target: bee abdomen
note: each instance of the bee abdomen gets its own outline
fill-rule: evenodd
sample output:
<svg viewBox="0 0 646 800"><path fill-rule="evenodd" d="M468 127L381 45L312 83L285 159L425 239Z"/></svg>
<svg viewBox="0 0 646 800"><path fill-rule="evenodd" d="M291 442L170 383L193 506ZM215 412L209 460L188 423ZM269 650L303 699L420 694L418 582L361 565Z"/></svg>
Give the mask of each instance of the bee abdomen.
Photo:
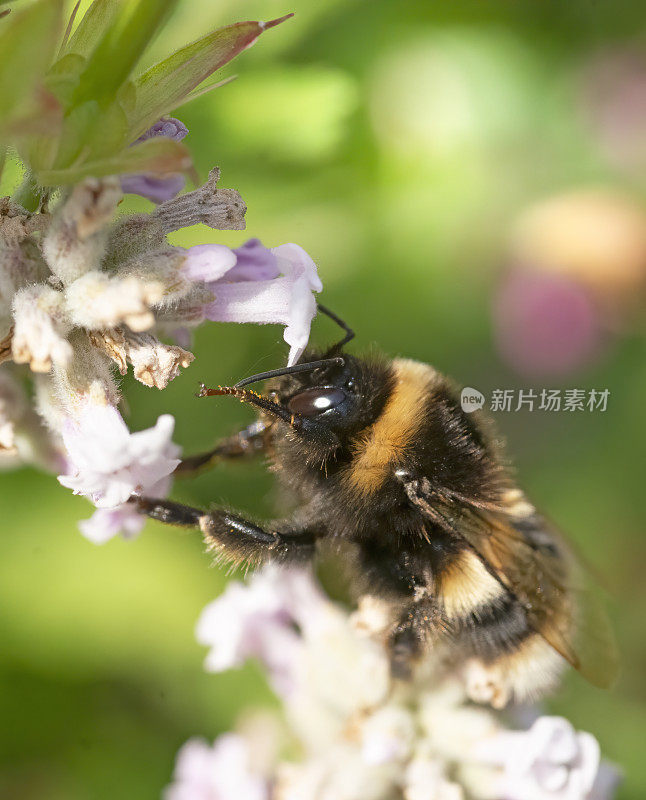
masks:
<svg viewBox="0 0 646 800"><path fill-rule="evenodd" d="M531 632L523 607L488 570L478 556L470 550L466 549L455 554L440 574L438 596L447 630L467 653L489 661L504 653L512 652Z"/></svg>
<svg viewBox="0 0 646 800"><path fill-rule="evenodd" d="M505 593L498 600L478 607L467 616L451 620L448 628L466 653L480 658L485 662L492 662L502 655L514 652L533 632L528 624L525 611L514 597Z"/></svg>

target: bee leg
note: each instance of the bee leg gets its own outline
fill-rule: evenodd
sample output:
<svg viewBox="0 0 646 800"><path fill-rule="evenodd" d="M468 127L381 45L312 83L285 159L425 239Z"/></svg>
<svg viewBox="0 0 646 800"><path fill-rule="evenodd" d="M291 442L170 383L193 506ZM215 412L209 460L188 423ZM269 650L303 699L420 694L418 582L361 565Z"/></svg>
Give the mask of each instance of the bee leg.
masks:
<svg viewBox="0 0 646 800"><path fill-rule="evenodd" d="M391 674L395 678L407 680L412 678L416 664L427 650L427 644L434 631L434 621L438 618L437 610L431 599L427 597L422 600L418 600L411 602L400 616L399 621L391 631L388 641L388 648L390 655Z"/></svg>
<svg viewBox="0 0 646 800"><path fill-rule="evenodd" d="M220 441L210 450L183 459L173 472L176 477L189 477L206 469L213 467L217 461L252 457L263 452L265 448L267 425L258 421L251 424L241 431Z"/></svg>
<svg viewBox="0 0 646 800"><path fill-rule="evenodd" d="M130 502L136 505L138 510L151 518L168 524L199 529L203 533L207 546L225 561L259 563L266 561L286 562L307 561L314 555L316 532L286 523L281 524L282 531L268 530L224 509L205 511L172 501L133 496Z"/></svg>
<svg viewBox="0 0 646 800"><path fill-rule="evenodd" d="M413 673L414 663L421 653L422 642L418 632L412 624L400 623L390 635L388 643L388 648L390 656L390 669L392 677L401 680L409 680Z"/></svg>

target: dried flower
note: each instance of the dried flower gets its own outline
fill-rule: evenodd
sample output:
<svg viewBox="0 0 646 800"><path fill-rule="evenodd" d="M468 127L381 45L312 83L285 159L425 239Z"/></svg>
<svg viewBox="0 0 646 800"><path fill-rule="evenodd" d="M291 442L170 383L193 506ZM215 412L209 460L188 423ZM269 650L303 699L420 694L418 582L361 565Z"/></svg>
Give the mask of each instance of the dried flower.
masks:
<svg viewBox="0 0 646 800"><path fill-rule="evenodd" d="M52 288L41 284L35 284L18 291L13 298L14 329L11 348L13 360L18 364L27 363L34 372L49 372L53 363L66 367L72 356L72 348L64 336L72 327L66 315L63 295Z"/></svg>
<svg viewBox="0 0 646 800"><path fill-rule="evenodd" d="M0 373L0 455L12 454L16 452L16 428L27 408L27 399L22 388L6 370Z"/></svg>

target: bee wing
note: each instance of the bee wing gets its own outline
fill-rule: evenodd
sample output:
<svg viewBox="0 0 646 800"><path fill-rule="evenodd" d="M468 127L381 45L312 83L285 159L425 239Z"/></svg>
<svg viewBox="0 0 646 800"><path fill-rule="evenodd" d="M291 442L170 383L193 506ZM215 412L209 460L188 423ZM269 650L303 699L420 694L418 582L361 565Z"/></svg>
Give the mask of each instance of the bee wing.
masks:
<svg viewBox="0 0 646 800"><path fill-rule="evenodd" d="M464 540L505 588L513 594L524 607L530 626L591 683L606 689L613 684L618 671L618 660L615 640L602 604L584 570L563 538L539 515L534 513L518 518L503 506L471 504L467 497L452 497L438 492L422 494L418 487L413 498L434 522L451 534Z"/></svg>
<svg viewBox="0 0 646 800"><path fill-rule="evenodd" d="M500 581L515 595L525 608L529 624L558 652L593 685L608 689L614 682L618 671L617 648L605 611L592 583L566 543L539 515L533 515L520 523L503 512L480 511L469 515L461 534L483 560L493 568Z"/></svg>

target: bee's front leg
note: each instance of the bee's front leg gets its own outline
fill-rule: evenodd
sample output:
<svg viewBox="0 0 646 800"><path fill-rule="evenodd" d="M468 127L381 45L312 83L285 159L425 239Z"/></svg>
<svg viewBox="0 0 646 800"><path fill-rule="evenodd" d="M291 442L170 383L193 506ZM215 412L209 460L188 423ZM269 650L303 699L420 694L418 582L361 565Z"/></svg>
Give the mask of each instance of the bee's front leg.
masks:
<svg viewBox="0 0 646 800"><path fill-rule="evenodd" d="M203 533L207 546L225 561L255 563L270 561L284 562L309 560L314 554L317 533L299 526L285 522L267 529L223 509L202 510L172 501L133 496L130 500L142 514L168 524L199 529Z"/></svg>

